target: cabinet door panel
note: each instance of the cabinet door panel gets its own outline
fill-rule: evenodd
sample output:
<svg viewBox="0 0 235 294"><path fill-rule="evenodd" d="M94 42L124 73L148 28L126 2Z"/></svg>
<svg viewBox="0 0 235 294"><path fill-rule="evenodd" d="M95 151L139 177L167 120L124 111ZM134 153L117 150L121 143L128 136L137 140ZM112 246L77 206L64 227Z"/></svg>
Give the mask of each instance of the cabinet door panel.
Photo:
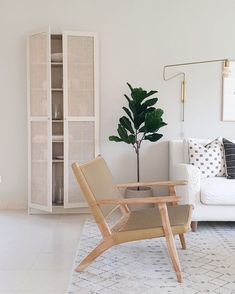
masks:
<svg viewBox="0 0 235 294"><path fill-rule="evenodd" d="M65 169L67 172L67 180L65 183L65 205L68 207L79 206L83 206L83 203L86 203L85 199L84 199L77 182L72 171L71 166L73 162L83 163L94 158L95 154L95 133L94 122L88 122L68 121L68 144L66 147L67 151L66 154L69 155L65 157Z"/></svg>
<svg viewBox="0 0 235 294"><path fill-rule="evenodd" d="M52 177L51 134L51 80L50 57L50 30L48 29L30 34L27 39L27 51L28 85L28 148L29 152L28 165L28 183L29 207L48 211L52 211L52 186L51 181Z"/></svg>
<svg viewBox="0 0 235 294"><path fill-rule="evenodd" d="M98 84L97 37L95 33L65 31L63 34L63 68L64 102L64 138L65 142L64 157L64 181L65 207L83 207L87 206L71 168L73 162L83 163L94 158L98 153L98 112L99 108L98 95Z"/></svg>
<svg viewBox="0 0 235 294"><path fill-rule="evenodd" d="M67 114L69 117L94 116L94 37L90 36L82 36L66 35L66 44L67 46L66 55L67 81L67 96L68 94Z"/></svg>
<svg viewBox="0 0 235 294"><path fill-rule="evenodd" d="M28 36L28 81L29 103L29 115L32 117L38 117L49 116L50 112L50 68L50 45L49 36L48 32L40 32Z"/></svg>
<svg viewBox="0 0 235 294"><path fill-rule="evenodd" d="M31 207L37 208L49 211L52 209L51 194L51 150L51 145L48 139L50 130L50 124L46 121L37 122L32 120L31 125L31 140L30 144L31 154L30 177L31 181L30 182L30 196Z"/></svg>

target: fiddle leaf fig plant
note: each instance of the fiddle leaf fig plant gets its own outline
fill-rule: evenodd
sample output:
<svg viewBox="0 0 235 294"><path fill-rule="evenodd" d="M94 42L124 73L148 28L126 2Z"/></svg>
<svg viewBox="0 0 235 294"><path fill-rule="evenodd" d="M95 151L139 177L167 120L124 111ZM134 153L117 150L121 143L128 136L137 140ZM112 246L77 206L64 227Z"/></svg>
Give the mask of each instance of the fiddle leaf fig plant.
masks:
<svg viewBox="0 0 235 294"><path fill-rule="evenodd" d="M159 91L152 90L148 92L141 88L133 88L128 82L127 84L130 90L130 97L125 94L124 96L128 103L128 107L122 107L125 113L119 120L117 131L118 135L108 137L110 141L119 142L123 142L132 145L134 149L136 154L137 166L137 182L141 181L140 180L140 167L139 162L140 148L143 141L147 141L154 142L158 141L163 135L158 133L159 129L167 125L162 119L163 113L164 113L162 109L154 107L158 100L158 98L149 98Z"/></svg>

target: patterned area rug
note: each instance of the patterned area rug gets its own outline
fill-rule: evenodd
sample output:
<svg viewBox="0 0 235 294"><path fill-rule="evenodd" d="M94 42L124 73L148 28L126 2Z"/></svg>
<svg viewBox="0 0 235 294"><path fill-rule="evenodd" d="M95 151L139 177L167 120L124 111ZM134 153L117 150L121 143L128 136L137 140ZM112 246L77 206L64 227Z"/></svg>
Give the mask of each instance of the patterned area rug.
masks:
<svg viewBox="0 0 235 294"><path fill-rule="evenodd" d="M164 238L153 239L142 241L137 241L115 246L104 253L93 262L85 271L80 273L72 272L72 275L67 293L72 294L134 294L143 293L147 294L178 293L186 294L203 293L219 293L224 294L235 293L235 223L217 223L200 223L198 231L195 233L190 232L186 234L187 250L181 250L178 237L176 237L176 243L183 273L184 284L177 283L175 274L168 256ZM96 226L92 220L88 220L85 224L82 235L75 262L75 266L94 248L101 238Z"/></svg>

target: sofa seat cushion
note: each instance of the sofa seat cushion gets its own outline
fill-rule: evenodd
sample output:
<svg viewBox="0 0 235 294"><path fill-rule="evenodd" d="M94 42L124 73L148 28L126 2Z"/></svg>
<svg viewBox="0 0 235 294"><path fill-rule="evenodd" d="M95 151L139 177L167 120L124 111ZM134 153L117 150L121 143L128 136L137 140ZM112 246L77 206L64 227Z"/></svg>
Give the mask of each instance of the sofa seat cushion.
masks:
<svg viewBox="0 0 235 294"><path fill-rule="evenodd" d="M203 204L212 205L235 205L235 180L224 178L226 177L210 177L212 178L207 178L201 179L201 201Z"/></svg>

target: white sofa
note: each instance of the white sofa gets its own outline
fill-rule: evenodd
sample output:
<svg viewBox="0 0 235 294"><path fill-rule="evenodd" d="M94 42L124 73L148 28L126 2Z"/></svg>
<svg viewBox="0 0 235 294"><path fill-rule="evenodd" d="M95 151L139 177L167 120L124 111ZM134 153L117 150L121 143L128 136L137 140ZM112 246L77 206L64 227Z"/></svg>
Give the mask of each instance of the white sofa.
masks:
<svg viewBox="0 0 235 294"><path fill-rule="evenodd" d="M194 204L194 209L192 219L193 223L192 230L196 230L198 221L235 221L235 180L227 179L224 177L201 178L199 169L195 166L188 164L187 151L185 145L182 140L174 140L169 142L169 176L171 180L187 180L188 184L177 188L177 194L182 196L182 204ZM210 140L204 140L198 139L198 143L207 144Z"/></svg>

